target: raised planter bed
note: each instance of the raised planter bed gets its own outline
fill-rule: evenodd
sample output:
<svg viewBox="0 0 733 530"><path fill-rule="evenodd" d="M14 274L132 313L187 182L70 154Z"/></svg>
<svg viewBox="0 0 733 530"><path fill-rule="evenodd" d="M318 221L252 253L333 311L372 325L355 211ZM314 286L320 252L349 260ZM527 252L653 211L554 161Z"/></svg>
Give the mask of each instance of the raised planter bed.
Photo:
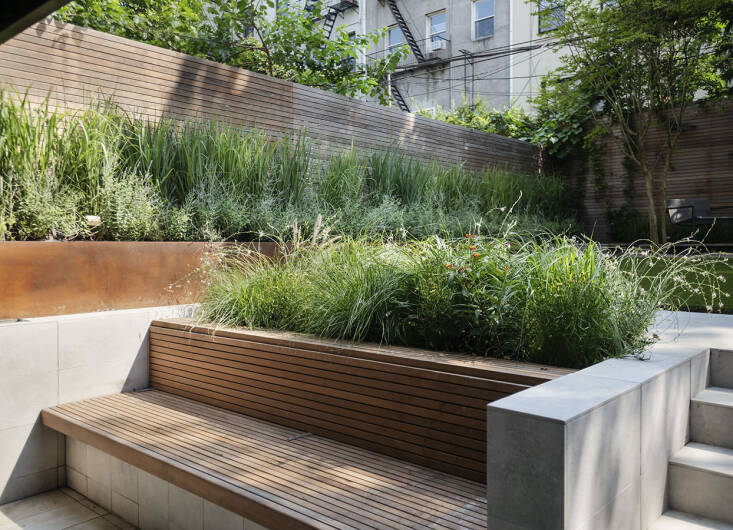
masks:
<svg viewBox="0 0 733 530"><path fill-rule="evenodd" d="M486 481L486 404L527 388L569 374L572 370L472 356L367 344L356 344L289 333L215 328L184 319L153 321L150 332L150 378L154 388L251 416L323 436L480 482Z"/></svg>
<svg viewBox="0 0 733 530"><path fill-rule="evenodd" d="M194 303L199 295L202 277L197 272L208 253L222 247L225 243L185 242L55 242L40 241L36 242L0 242L0 277L4 286L0 290L0 320L122 309ZM271 255L277 250L274 243L249 243L248 245L265 254Z"/></svg>

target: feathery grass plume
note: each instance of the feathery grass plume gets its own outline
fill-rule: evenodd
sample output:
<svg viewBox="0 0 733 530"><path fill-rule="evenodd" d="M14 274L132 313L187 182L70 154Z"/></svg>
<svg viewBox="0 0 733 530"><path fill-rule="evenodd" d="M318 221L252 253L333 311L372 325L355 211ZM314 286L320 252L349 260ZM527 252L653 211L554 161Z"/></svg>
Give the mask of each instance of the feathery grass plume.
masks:
<svg viewBox="0 0 733 530"><path fill-rule="evenodd" d="M659 309L683 309L696 292L705 299L709 310L721 302L723 277L714 274L723 261L697 255L692 249L675 256L672 245L649 251L631 249L617 253L606 251L594 242L562 236L526 239L510 231L501 236L484 236L468 233L458 239L431 238L423 241L397 242L387 237L381 240L351 239L320 245L302 245L290 250L282 260L258 260L252 265L219 268L202 306L201 318L214 322L306 332L328 337L455 351L579 368L613 357L642 356L653 338L648 331Z"/></svg>

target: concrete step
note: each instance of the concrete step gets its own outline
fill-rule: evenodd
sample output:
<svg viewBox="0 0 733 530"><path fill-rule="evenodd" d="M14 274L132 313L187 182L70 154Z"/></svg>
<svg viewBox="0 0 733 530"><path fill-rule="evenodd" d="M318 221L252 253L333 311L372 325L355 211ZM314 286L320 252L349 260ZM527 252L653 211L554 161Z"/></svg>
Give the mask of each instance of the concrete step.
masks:
<svg viewBox="0 0 733 530"><path fill-rule="evenodd" d="M733 450L692 442L671 457L669 468L669 509L715 520L733 525Z"/></svg>
<svg viewBox="0 0 733 530"><path fill-rule="evenodd" d="M712 520L680 512L672 511L668 511L663 514L649 530L733 530L733 525Z"/></svg>
<svg viewBox="0 0 733 530"><path fill-rule="evenodd" d="M722 350L712 349L710 353L710 386L729 388L733 390L733 351L729 350Z"/></svg>
<svg viewBox="0 0 733 530"><path fill-rule="evenodd" d="M690 436L692 441L710 445L733 449L733 389L717 387L709 387L698 394L691 400L690 419Z"/></svg>

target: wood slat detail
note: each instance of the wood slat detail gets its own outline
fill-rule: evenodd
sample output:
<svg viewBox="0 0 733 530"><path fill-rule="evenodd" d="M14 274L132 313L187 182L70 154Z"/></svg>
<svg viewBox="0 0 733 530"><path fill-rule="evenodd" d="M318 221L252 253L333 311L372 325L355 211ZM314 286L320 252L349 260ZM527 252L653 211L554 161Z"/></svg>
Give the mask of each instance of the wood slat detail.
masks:
<svg viewBox="0 0 733 530"><path fill-rule="evenodd" d="M99 449L267 527L275 528L364 529L417 527L444 529L461 528L476 529L485 527L485 493L482 485L297 430L248 417L153 389L147 392L111 395L58 406L42 411L42 420L45 425Z"/></svg>
<svg viewBox="0 0 733 530"><path fill-rule="evenodd" d="M685 128L681 135L668 177L666 194L668 198L692 198L696 197L709 199L712 207L733 207L733 103L728 100L690 108L687 113ZM602 177L594 176L596 164L587 164L573 172L576 176L573 181L584 203L584 225L600 240L611 240L611 229L606 213L620 209L629 201L633 208L642 216L642 226L648 210L643 176L636 174L629 180L623 152L619 143L612 138L602 140L598 156ZM646 145L654 174L659 178L663 172L663 157L658 155L665 139L664 129L658 125L652 125ZM730 215L732 208L721 211L721 215ZM578 152L577 159L582 160L583 154ZM600 178L605 186L597 186ZM698 237L704 235L706 229L702 229Z"/></svg>
<svg viewBox="0 0 733 530"><path fill-rule="evenodd" d="M265 420L314 433L477 481L485 481L486 404L568 371L504 361L403 348L394 348L327 340L297 334L231 329L215 329L180 319L154 321L150 331L151 385L157 389Z"/></svg>
<svg viewBox="0 0 733 530"><path fill-rule="evenodd" d="M42 21L0 46L0 82L21 94L28 93L33 104L41 104L48 98L49 104L74 109L82 107L101 94L113 98L125 109L153 118L168 115L178 119L209 118L266 131L276 138L305 131L314 143L314 156L323 159L354 145L363 150L381 150L397 146L413 157L425 160L436 159L445 164L461 163L472 169L482 170L492 165L526 171L536 171L539 159L538 148L529 143L477 131L297 84L72 25Z"/></svg>
<svg viewBox="0 0 733 530"><path fill-rule="evenodd" d="M156 332L170 334L176 336L188 336L180 334L190 332L210 336L213 342L225 344L229 344L228 339L255 341L262 344L270 344L294 348L306 351L317 351L352 358L375 360L391 364L422 368L448 374L457 374L477 377L481 379L515 383L532 386L575 372L574 370L543 365L462 354L437 352L429 350L364 343L355 343L330 339L323 339L309 335L277 331L216 327L200 325L189 318L158 320L152 323Z"/></svg>

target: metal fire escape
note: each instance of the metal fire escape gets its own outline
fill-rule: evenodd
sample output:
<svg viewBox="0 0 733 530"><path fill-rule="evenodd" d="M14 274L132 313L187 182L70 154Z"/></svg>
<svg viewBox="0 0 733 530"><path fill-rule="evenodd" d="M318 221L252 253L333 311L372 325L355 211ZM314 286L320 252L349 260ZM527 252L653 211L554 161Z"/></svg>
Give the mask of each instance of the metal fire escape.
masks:
<svg viewBox="0 0 733 530"><path fill-rule="evenodd" d="M389 7L402 32L404 37L412 52L418 62L424 62L425 58L421 50L410 29L400 11L395 0L386 0Z"/></svg>
<svg viewBox="0 0 733 530"><path fill-rule="evenodd" d="M338 15L343 13L349 9L358 7L358 0L341 0L332 4L328 5L326 13L322 16L324 28L326 31L327 38L330 38L337 19ZM305 7L306 10L311 12L316 10L318 4L318 0L307 0ZM318 20L322 17L319 17L315 20Z"/></svg>
<svg viewBox="0 0 733 530"><path fill-rule="evenodd" d="M410 108L393 80L387 79L390 84L390 94L400 109L406 112L410 112Z"/></svg>
<svg viewBox="0 0 733 530"><path fill-rule="evenodd" d="M395 0L386 0L387 3L401 31L406 42L410 48L418 63L424 62L425 58L419 45L414 37ZM409 106L402 95L392 75L385 80L389 85L390 95L400 109L406 112L410 112Z"/></svg>

